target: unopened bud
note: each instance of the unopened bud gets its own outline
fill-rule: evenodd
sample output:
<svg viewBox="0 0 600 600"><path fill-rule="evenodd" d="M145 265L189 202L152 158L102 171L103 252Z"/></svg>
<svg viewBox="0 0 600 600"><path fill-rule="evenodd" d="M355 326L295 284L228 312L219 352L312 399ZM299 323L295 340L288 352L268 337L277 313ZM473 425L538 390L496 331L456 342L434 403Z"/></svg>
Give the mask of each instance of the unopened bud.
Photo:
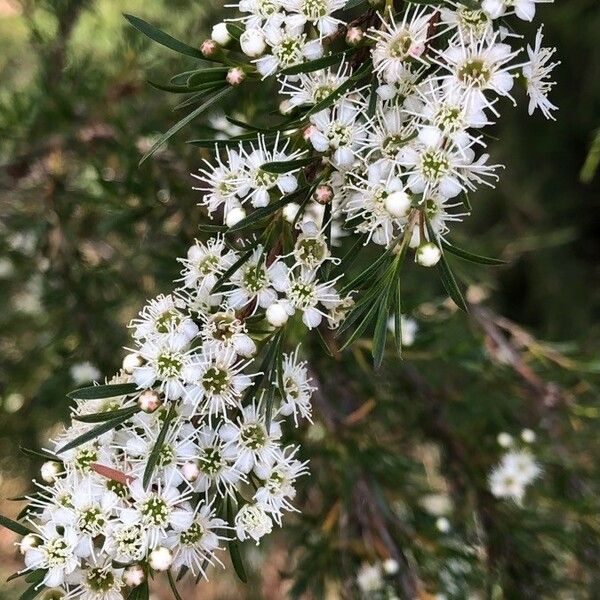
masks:
<svg viewBox="0 0 600 600"><path fill-rule="evenodd" d="M139 354L135 353L130 353L123 358L122 366L126 373L131 374L135 369L143 365L143 360Z"/></svg>
<svg viewBox="0 0 600 600"><path fill-rule="evenodd" d="M333 198L334 194L333 190L331 186L326 184L318 186L315 191L313 195L314 200L320 204L324 205L330 202Z"/></svg>
<svg viewBox="0 0 600 600"><path fill-rule="evenodd" d="M156 411L162 404L162 400L157 392L153 390L146 390L141 393L138 399L138 403L141 409L146 413L152 413Z"/></svg>
<svg viewBox="0 0 600 600"><path fill-rule="evenodd" d="M235 86L239 85L245 80L246 76L245 72L239 67L234 67L229 70L226 76L226 80L230 85Z"/></svg>
<svg viewBox="0 0 600 600"><path fill-rule="evenodd" d="M290 101L286 99L282 101L279 105L279 112L283 115L288 115L293 111L294 107Z"/></svg>
<svg viewBox="0 0 600 600"><path fill-rule="evenodd" d="M400 190L391 193L384 199L384 205L387 211L391 216L399 218L407 215L411 206L411 200L409 196L406 192Z"/></svg>
<svg viewBox="0 0 600 600"><path fill-rule="evenodd" d="M303 134L302 133L304 141L309 141L311 137L311 136L316 129L314 125L310 125L304 129Z"/></svg>
<svg viewBox="0 0 600 600"><path fill-rule="evenodd" d="M422 266L427 267L431 267L437 264L441 257L441 251L437 245L431 242L426 242L428 243L421 244L418 248L415 255L415 261Z"/></svg>
<svg viewBox="0 0 600 600"><path fill-rule="evenodd" d="M295 220L299 210L300 210L300 205L294 202L290 202L284 206L283 211L283 216L287 221L291 223Z"/></svg>
<svg viewBox="0 0 600 600"><path fill-rule="evenodd" d="M358 27L352 27L348 29L346 36L346 41L348 45L355 46L361 43L364 37L364 33L362 29Z"/></svg>
<svg viewBox="0 0 600 600"><path fill-rule="evenodd" d="M20 551L23 555L28 551L39 546L42 542L41 537L31 533L24 536L19 545Z"/></svg>
<svg viewBox="0 0 600 600"><path fill-rule="evenodd" d="M243 53L252 58L255 58L263 54L266 48L266 43L264 35L260 29L251 28L244 31L240 37L240 45Z"/></svg>
<svg viewBox="0 0 600 600"><path fill-rule="evenodd" d="M124 571L123 575L123 579L125 583L128 587L136 587L142 584L146 578L144 570L141 565L137 564L128 566Z"/></svg>
<svg viewBox="0 0 600 600"><path fill-rule="evenodd" d="M150 553L148 561L149 565L153 570L158 571L167 571L170 567L173 561L173 555L171 551L167 548L163 547L158 547Z"/></svg>
<svg viewBox="0 0 600 600"><path fill-rule="evenodd" d="M195 462L187 462L181 466L181 470L183 477L189 482L195 482L198 478L200 474L200 470L198 466Z"/></svg>
<svg viewBox="0 0 600 600"><path fill-rule="evenodd" d="M267 320L272 326L276 327L280 327L284 325L287 321L289 317L288 312L282 304L276 302L272 304L267 308L266 312L266 316Z"/></svg>
<svg viewBox="0 0 600 600"><path fill-rule="evenodd" d="M47 483L54 483L62 472L63 471L62 467L59 462L51 461L46 461L42 466L40 471L42 479Z"/></svg>
<svg viewBox="0 0 600 600"><path fill-rule="evenodd" d="M231 36L228 30L226 23L222 22L217 24L212 28L211 37L218 45L224 46L228 44L231 40Z"/></svg>
<svg viewBox="0 0 600 600"><path fill-rule="evenodd" d="M227 214L225 219L225 223L228 227L232 227L241 221L246 218L246 211L241 207L237 207L230 210Z"/></svg>
<svg viewBox="0 0 600 600"><path fill-rule="evenodd" d="M205 57L209 57L213 56L216 52L218 47L217 43L212 39L206 39L202 44L200 49L202 53Z"/></svg>

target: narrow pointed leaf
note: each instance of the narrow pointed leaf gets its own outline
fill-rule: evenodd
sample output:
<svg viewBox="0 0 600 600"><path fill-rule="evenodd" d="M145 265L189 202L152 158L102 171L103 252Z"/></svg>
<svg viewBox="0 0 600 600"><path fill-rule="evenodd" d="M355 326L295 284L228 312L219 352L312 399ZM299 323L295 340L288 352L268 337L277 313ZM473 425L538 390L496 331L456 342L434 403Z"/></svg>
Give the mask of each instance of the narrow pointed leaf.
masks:
<svg viewBox="0 0 600 600"><path fill-rule="evenodd" d="M134 27L149 38L158 43L180 54L199 59L204 61L204 56L200 50L184 43L140 18L130 14L124 14L125 19Z"/></svg>
<svg viewBox="0 0 600 600"><path fill-rule="evenodd" d="M171 423L175 415L175 405L171 404L164 422L150 454L143 475L143 487L147 489L155 469L158 463L163 445Z"/></svg>
<svg viewBox="0 0 600 600"><path fill-rule="evenodd" d="M232 537L228 542L228 547L232 564L237 575L242 582L247 583L247 576L237 541ZM234 500L228 495L226 500L227 506L227 519L231 527L234 525L235 517L234 513L237 509L237 505L234 509Z"/></svg>
<svg viewBox="0 0 600 600"><path fill-rule="evenodd" d="M4 516L0 514L0 526L4 527L20 535L24 536L34 532L31 529L24 525L14 520Z"/></svg>
<svg viewBox="0 0 600 600"><path fill-rule="evenodd" d="M86 423L100 423L118 418L124 416L132 416L141 410L139 406L135 405L120 409L98 413L82 415L73 415L74 420Z"/></svg>
<svg viewBox="0 0 600 600"><path fill-rule="evenodd" d="M499 259L478 255L459 248L448 242L442 240L442 247L452 254L467 261L479 264L491 266L501 266L508 264L504 261Z"/></svg>
<svg viewBox="0 0 600 600"><path fill-rule="evenodd" d="M124 384L113 384L90 386L82 388L70 392L66 395L72 399L80 399L84 400L93 399L102 399L122 396L125 395L130 394L138 390L136 383L126 383Z"/></svg>
<svg viewBox="0 0 600 600"><path fill-rule="evenodd" d="M378 310L373 339L372 354L375 368L379 368L382 363L385 350L385 346L387 335L388 301L389 293L383 296L380 301Z"/></svg>
<svg viewBox="0 0 600 600"><path fill-rule="evenodd" d="M353 48L342 52L333 53L317 59L289 67L286 68L280 71L280 74L287 75L291 75L316 71L341 62L348 56L357 51Z"/></svg>
<svg viewBox="0 0 600 600"><path fill-rule="evenodd" d="M61 453L76 447L94 439L114 429L128 420L131 415L125 415L105 422L97 426L85 433L77 437L73 440L57 450L57 454L61 454Z"/></svg>
<svg viewBox="0 0 600 600"><path fill-rule="evenodd" d="M239 258L235 261L233 265L226 270L217 280L215 284L211 290L211 293L218 293L222 289L225 284L237 270L243 266L250 258L254 252L254 248L252 248L247 251Z"/></svg>
<svg viewBox="0 0 600 600"><path fill-rule="evenodd" d="M149 157L151 156L169 140L175 134L214 104L226 96L234 88L230 87L226 87L216 93L193 111L174 125L156 141L148 152L144 155L140 161L140 165Z"/></svg>
<svg viewBox="0 0 600 600"><path fill-rule="evenodd" d="M289 161L271 162L264 163L261 167L262 170L268 172L268 173L281 174L287 173L309 165L315 162L315 157L308 157Z"/></svg>
<svg viewBox="0 0 600 600"><path fill-rule="evenodd" d="M402 312L401 289L400 277L398 278L394 298L394 334L395 344L398 356L402 357Z"/></svg>
<svg viewBox="0 0 600 600"><path fill-rule="evenodd" d="M183 600L176 586L176 583L174 579L171 571L169 570L167 574L170 587L176 600Z"/></svg>
<svg viewBox="0 0 600 600"><path fill-rule="evenodd" d="M62 459L57 456L56 455L44 450L35 450L20 446L20 450L23 454L34 457L57 462L62 462Z"/></svg>

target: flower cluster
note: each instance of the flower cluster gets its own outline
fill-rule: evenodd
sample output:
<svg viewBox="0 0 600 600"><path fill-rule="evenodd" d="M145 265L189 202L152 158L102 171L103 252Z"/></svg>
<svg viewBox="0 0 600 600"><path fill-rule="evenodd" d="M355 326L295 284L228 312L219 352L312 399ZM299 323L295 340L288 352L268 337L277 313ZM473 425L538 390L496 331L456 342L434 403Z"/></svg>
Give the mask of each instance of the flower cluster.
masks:
<svg viewBox="0 0 600 600"><path fill-rule="evenodd" d="M239 258L225 246L221 238L194 244L182 262L181 286L172 293L150 300L130 326L136 346L124 361L122 371L105 386L85 388L88 399L77 399L72 424L54 440L49 451L58 458L45 463L39 488L30 498L28 520L33 531L20 542L27 570L44 573L40 584L62 590L67 597L85 600L114 600L122 598L127 588L141 584L149 572L172 570L205 577L208 566L221 563L217 552L231 539L261 541L293 506L296 479L307 473L307 465L298 458L298 447L282 445L282 424L286 418L296 427L303 418L310 419L312 387L306 366L296 352L283 356L278 369L260 372L255 356L272 343L273 331L257 334L236 309L250 308L247 315L277 298L277 290L293 290L297 280L311 283L305 271L287 270L280 261L267 267L259 250L239 277L231 277L222 294L211 294L219 276ZM266 388L277 387L277 393L269 400ZM294 306L283 298L280 303L293 313ZM328 292L322 291L317 299L326 301ZM256 380L267 377L264 387ZM108 426L99 432L98 423Z"/></svg>
<svg viewBox="0 0 600 600"><path fill-rule="evenodd" d="M489 483L492 494L499 498L510 499L521 505L527 487L534 482L541 474L541 468L528 448L519 446L510 434L503 432L498 437L498 443L508 450L502 457L499 464L493 468L489 476ZM535 442L535 435L533 431L526 429L521 432L521 439L525 446Z"/></svg>
<svg viewBox="0 0 600 600"><path fill-rule="evenodd" d="M376 312L378 339L385 340L390 304L397 306L392 322L399 345L413 343L417 324L400 313L397 280L402 259L410 247L418 264L433 267L440 259L450 224L470 212L469 194L482 185L494 186L499 166L490 163L482 130L498 118L502 97L514 101L514 82L522 80L530 99L530 112L538 107L547 118L555 108L548 99L553 50L542 47L542 29L521 61L520 37L503 27L507 16L530 20L536 9L535 0L485 0L477 10L449 1L442 7L410 4L396 15L388 2L382 13L371 7L344 22L346 0L239 0L240 15L216 26L201 48L207 59L229 65L210 70L207 90L224 70L228 86L272 78L279 90L284 121L272 128L257 126L217 147L213 163L207 160L194 176L208 214L219 219L216 235L193 245L183 259L177 290L151 300L130 325L135 345L117 376L106 385L80 389L70 426L54 441L36 493L31 496L27 519L32 531L21 542L27 570L39 577L38 584L62 590L63 597L82 600L120 600L130 587L145 585L147 576L162 571L205 576L208 566L219 563L218 550L226 544L251 539L258 543L293 507L296 480L308 471L296 446L283 444L284 428L311 417L312 386L307 365L300 360L297 346L286 355L282 342L289 319L308 329L343 329L356 321L360 335ZM383 284L359 301L342 282L344 271L334 249L345 235L357 238L353 250L369 243L385 248ZM529 454L511 450L490 478L493 493L518 499L540 471ZM364 593L376 578L367 568L357 582ZM72 373L78 381L98 377L88 365Z"/></svg>

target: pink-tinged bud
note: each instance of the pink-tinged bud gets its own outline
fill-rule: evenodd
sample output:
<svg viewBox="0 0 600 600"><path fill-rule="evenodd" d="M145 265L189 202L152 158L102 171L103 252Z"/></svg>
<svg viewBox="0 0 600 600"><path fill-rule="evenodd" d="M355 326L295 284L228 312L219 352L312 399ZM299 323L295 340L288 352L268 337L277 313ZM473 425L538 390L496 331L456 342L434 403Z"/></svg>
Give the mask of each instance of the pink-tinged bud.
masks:
<svg viewBox="0 0 600 600"><path fill-rule="evenodd" d="M202 44L200 49L202 53L205 57L209 57L215 54L216 50L217 52L218 45L215 41L211 39L206 39Z"/></svg>
<svg viewBox="0 0 600 600"><path fill-rule="evenodd" d="M123 574L123 578L125 583L128 587L136 587L140 585L144 582L145 578L145 573L143 568L139 565L129 565L125 570Z"/></svg>
<svg viewBox="0 0 600 600"><path fill-rule="evenodd" d="M414 58L419 58L425 51L425 45L423 44L413 44L409 50L409 55Z"/></svg>
<svg viewBox="0 0 600 600"><path fill-rule="evenodd" d="M138 400L138 404L142 410L147 413L152 413L158 409L162 405L162 401L159 395L156 391L152 390L146 390L142 392Z"/></svg>
<svg viewBox="0 0 600 600"><path fill-rule="evenodd" d="M346 36L346 43L352 46L357 45L361 43L364 37L364 33L362 29L358 27L352 27L348 29Z"/></svg>
<svg viewBox="0 0 600 600"><path fill-rule="evenodd" d="M314 125L310 125L304 129L303 134L303 139L306 141L310 140L310 138L312 134L316 129Z"/></svg>
<svg viewBox="0 0 600 600"><path fill-rule="evenodd" d="M325 185L319 185L316 189L313 196L315 201L319 203L324 205L328 203L333 199L334 193L332 187L328 185L324 184Z"/></svg>
<svg viewBox="0 0 600 600"><path fill-rule="evenodd" d="M198 466L195 462L187 462L181 466L181 470L183 477L189 482L195 482L198 478L200 474L200 470Z"/></svg>
<svg viewBox="0 0 600 600"><path fill-rule="evenodd" d="M229 70L226 77L226 80L230 85L235 86L239 85L245 80L246 76L245 72L241 68L235 67Z"/></svg>

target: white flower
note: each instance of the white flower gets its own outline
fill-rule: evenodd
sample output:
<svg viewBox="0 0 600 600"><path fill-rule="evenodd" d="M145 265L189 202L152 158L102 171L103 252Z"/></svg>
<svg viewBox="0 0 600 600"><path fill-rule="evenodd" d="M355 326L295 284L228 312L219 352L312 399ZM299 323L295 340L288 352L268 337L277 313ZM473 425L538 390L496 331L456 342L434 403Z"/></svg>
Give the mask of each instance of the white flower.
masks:
<svg viewBox="0 0 600 600"><path fill-rule="evenodd" d="M278 296L276 290L284 290L287 280L287 268L283 262L275 261L267 268L264 258L262 245L259 245L248 260L231 276L229 284L233 287L225 293L231 308L240 309L252 302L256 303L252 310L255 311L258 307L265 308L276 301Z"/></svg>
<svg viewBox="0 0 600 600"><path fill-rule="evenodd" d="M242 473L248 474L258 463L265 463L277 455L278 446L277 441L281 436L280 424L276 421L272 421L268 432L266 426L263 407L259 401L258 405L252 404L243 408L241 417L235 422L226 422L219 428L219 435L226 443L224 447L224 454L228 459L233 460Z"/></svg>
<svg viewBox="0 0 600 600"><path fill-rule="evenodd" d="M532 21L535 15L535 4L538 2L553 2L553 0L483 0L481 4L482 9L494 20L505 15L510 12L514 12L518 18L527 21Z"/></svg>
<svg viewBox="0 0 600 600"><path fill-rule="evenodd" d="M245 504L238 512L235 518L235 526L237 538L243 541L249 537L255 540L257 545L263 536L271 533L273 524L271 518L259 504Z"/></svg>
<svg viewBox="0 0 600 600"><path fill-rule="evenodd" d="M77 592L75 597L79 600L122 600L123 596L122 588L124 587L123 572L123 568L113 568L108 557L102 559L96 559L92 558L82 571L81 576L82 580L80 586L76 588Z"/></svg>
<svg viewBox="0 0 600 600"><path fill-rule="evenodd" d="M198 334L198 327L190 317L184 313L186 303L180 298L176 298L169 294L168 296L160 295L149 302L140 313L139 318L132 320L130 327L134 328L133 337L139 340L143 340L151 338L159 338L171 335L180 336L183 343L191 341Z"/></svg>
<svg viewBox="0 0 600 600"><path fill-rule="evenodd" d="M233 309L227 309L213 314L205 315L201 315L204 321L200 332L204 342L203 349L208 352L223 350L231 348L239 355L246 358L252 357L256 352L256 344L247 333L246 326L241 320L236 317Z"/></svg>
<svg viewBox="0 0 600 600"><path fill-rule="evenodd" d="M223 238L218 236L205 243L197 242L188 249L187 257L178 259L184 266L182 273L182 280L186 288L198 288L210 291L221 274L234 264L237 257L235 253L226 246Z"/></svg>
<svg viewBox="0 0 600 600"><path fill-rule="evenodd" d="M386 83L393 83L403 76L407 59L419 59L425 51L428 38L428 31L431 20L434 14L427 6L412 11L406 9L402 22L398 23L392 18L390 23L384 20L382 30L371 30L370 37L376 42L372 54L374 69Z"/></svg>
<svg viewBox="0 0 600 600"><path fill-rule="evenodd" d="M537 107L547 119L555 119L551 112L558 108L548 100L548 94L555 84L555 82L551 80L550 75L554 68L560 64L559 62L549 62L556 51L556 48L542 48L543 36L543 31L541 27L537 31L534 48L528 45L527 50L529 57L529 62L523 66L523 74L527 83L527 93L530 99L528 109L530 116Z"/></svg>
<svg viewBox="0 0 600 600"><path fill-rule="evenodd" d="M177 569L186 566L194 576L202 575L205 579L207 565L212 565L216 562L222 564L219 559L215 556L215 552L220 549L219 544L229 538L217 533L217 531L229 528L225 521L215 516L215 511L211 506L204 503L199 503L194 511L192 523L186 530L170 533L165 544L173 550L173 567Z"/></svg>
<svg viewBox="0 0 600 600"><path fill-rule="evenodd" d="M279 142L279 136L275 139L271 149L267 149L267 144L263 135L258 137L258 146L250 145L250 151L245 152L244 156L247 168L243 181L245 201L250 201L253 207L266 207L270 201L270 191L277 188L280 194L289 194L295 191L298 185L297 179L294 174L297 170L281 174L271 173L261 169L264 164L270 162L285 162L297 159L303 154L297 151L290 153L286 152L290 141L284 143L282 149L278 148Z"/></svg>
<svg viewBox="0 0 600 600"><path fill-rule="evenodd" d="M207 426L203 426L198 432L198 437L197 441L199 448L197 463L200 473L194 484L195 491L204 492L206 496L212 488L216 489L221 495L232 494L235 486L241 481L246 481L245 476L233 462L227 458L224 441L220 436L218 431Z"/></svg>
<svg viewBox="0 0 600 600"><path fill-rule="evenodd" d="M167 535L167 530L171 528L177 531L183 531L189 527L192 521L193 513L185 503L188 497L180 493L177 488L167 482L163 484L160 480L156 480L156 489L144 489L141 479L135 479L129 486L129 491L133 500L133 506L119 509L119 519L126 526L138 525L142 527L145 535L144 541L148 549L153 549L163 544Z"/></svg>
<svg viewBox="0 0 600 600"><path fill-rule="evenodd" d="M524 496L527 486L540 476L541 470L538 464L530 452L522 450L514 450L506 453L502 458L500 464L491 471L489 478L490 489L493 495L500 498L509 498L520 504Z"/></svg>
<svg viewBox="0 0 600 600"><path fill-rule="evenodd" d="M311 402L311 397L316 388L311 385L311 380L308 374L307 362L298 360L298 348L294 354L284 354L282 380L285 393L280 407L278 413L285 416L293 415L295 425L298 426L298 416L310 420L312 411ZM276 386L276 381L271 383Z"/></svg>
<svg viewBox="0 0 600 600"><path fill-rule="evenodd" d="M226 212L239 205L238 195L243 195L244 190L242 182L245 174L246 165L244 159L239 152L231 148L227 148L225 152L226 161L222 159L219 153L215 151L216 166L204 159L206 167L199 169L199 174L192 173L192 176L203 184L192 189L203 192L202 205L206 206L210 215L223 204Z"/></svg>
<svg viewBox="0 0 600 600"><path fill-rule="evenodd" d="M237 360L237 352L232 348L223 349L204 353L186 372L186 388L185 401L194 405L196 411L207 414L211 423L213 415L224 415L229 407L239 407L242 394L252 383L250 376L241 372L248 364Z"/></svg>
<svg viewBox="0 0 600 600"><path fill-rule="evenodd" d="M331 109L327 109L311 115L310 119L313 126L310 135L310 141L317 152L332 152L331 161L337 168L350 168L354 162L356 154L365 140L365 124L361 122L360 117L361 111L358 105L348 100L342 100Z"/></svg>
<svg viewBox="0 0 600 600"><path fill-rule="evenodd" d="M135 368L132 374L133 381L141 388L148 388L154 386L158 381L158 387L167 400L175 400L181 397L184 391L184 379L186 371L192 361L192 355L186 350L187 342L179 336L170 335L159 341L149 340L140 347L139 352L146 362L143 366Z"/></svg>
<svg viewBox="0 0 600 600"><path fill-rule="evenodd" d="M247 30L255 30L263 26L269 26L274 21L279 22L280 14L282 8L280 0L240 0L238 6L239 11L243 13L249 13L241 18L245 25ZM253 56L253 54L248 55Z"/></svg>
<svg viewBox="0 0 600 600"><path fill-rule="evenodd" d="M413 346L419 327L416 320L403 314L401 316L401 342L402 346L406 347ZM393 317L388 320L388 330L393 333L395 330L395 319Z"/></svg>
<svg viewBox="0 0 600 600"><path fill-rule="evenodd" d="M455 34L458 38L472 36L475 38L480 38L491 32L491 20L487 13L483 10L468 8L460 3L453 3L453 8L440 7L440 26L446 26L446 31L456 29Z"/></svg>
<svg viewBox="0 0 600 600"><path fill-rule="evenodd" d="M254 472L258 478L262 480L262 485L255 491L254 500L267 511L271 514L273 519L281 525L282 510L295 511L290 501L294 498L296 493L294 485L295 481L298 477L308 473L307 462L303 463L295 458L298 448L289 447L284 450L279 450L265 462L257 463L254 468Z"/></svg>
<svg viewBox="0 0 600 600"><path fill-rule="evenodd" d="M348 79L349 75L349 68L348 63L343 61L336 71L330 68L326 69L322 69L309 73L305 73L292 77L284 77L282 80L280 93L289 96L289 101L293 107L316 104L326 98Z"/></svg>
<svg viewBox="0 0 600 600"><path fill-rule="evenodd" d="M298 236L294 246L293 255L296 261L296 265L310 269L314 269L330 258L330 254L326 238L324 232L312 221L305 221L299 225L301 233Z"/></svg>
<svg viewBox="0 0 600 600"><path fill-rule="evenodd" d="M314 25L321 36L327 36L334 32L341 21L331 16L332 13L344 7L346 0L281 0L283 6L289 13L294 13L287 18L296 26L304 27L307 23Z"/></svg>
<svg viewBox="0 0 600 600"><path fill-rule="evenodd" d="M40 569L47 570L42 581L48 587L56 587L62 585L66 576L70 575L78 566L79 560L74 551L78 542L78 534L70 527L61 527L59 532L55 523L51 522L38 527L39 536L42 540L41 544L27 551L24 558L26 567L31 570Z"/></svg>
<svg viewBox="0 0 600 600"><path fill-rule="evenodd" d="M78 363L71 366L70 371L71 376L74 382L78 385L86 383L90 383L96 381L101 377L101 373L98 368L89 361Z"/></svg>
<svg viewBox="0 0 600 600"><path fill-rule="evenodd" d="M264 31L266 41L270 48L272 53L263 56L255 61L257 69L264 78L274 74L279 70L302 63L306 60L313 60L322 56L323 50L321 43L318 39L307 41L306 35L302 33L303 26L293 23L291 19L285 19L281 18L277 23L273 22L266 27Z"/></svg>

